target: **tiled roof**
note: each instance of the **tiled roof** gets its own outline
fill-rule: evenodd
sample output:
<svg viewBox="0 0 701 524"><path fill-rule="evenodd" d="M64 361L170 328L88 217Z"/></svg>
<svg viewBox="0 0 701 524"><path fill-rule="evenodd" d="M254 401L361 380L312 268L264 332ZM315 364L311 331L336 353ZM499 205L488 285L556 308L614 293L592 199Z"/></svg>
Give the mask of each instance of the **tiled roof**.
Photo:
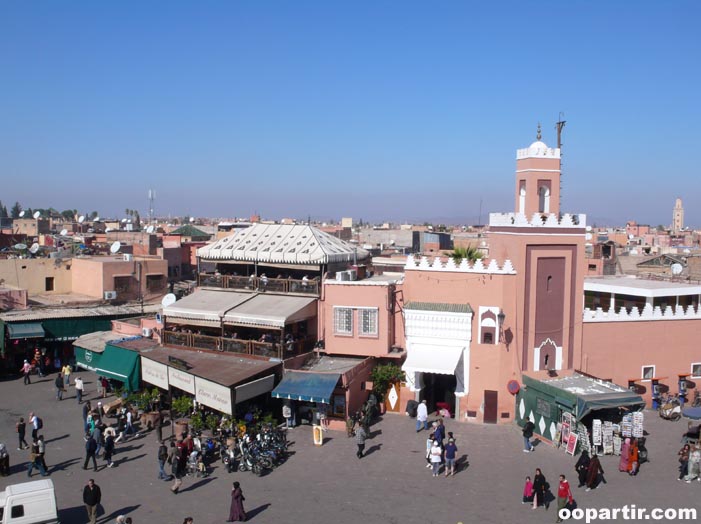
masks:
<svg viewBox="0 0 701 524"><path fill-rule="evenodd" d="M413 301L407 303L404 307L405 309L429 311L440 312L465 313L474 313L471 307L468 303L462 304L456 304L432 302L419 302Z"/></svg>
<svg viewBox="0 0 701 524"><path fill-rule="evenodd" d="M66 318L75 318L109 316L129 315L156 313L163 307L159 304L144 304L143 308L139 305L110 305L86 307L65 307L37 308L19 311L11 311L0 314L0 320L7 322L15 322L38 321L47 319Z"/></svg>
<svg viewBox="0 0 701 524"><path fill-rule="evenodd" d="M208 238L212 236L211 235L195 227L190 224L186 224L168 233L171 235L178 235L192 237L204 237Z"/></svg>

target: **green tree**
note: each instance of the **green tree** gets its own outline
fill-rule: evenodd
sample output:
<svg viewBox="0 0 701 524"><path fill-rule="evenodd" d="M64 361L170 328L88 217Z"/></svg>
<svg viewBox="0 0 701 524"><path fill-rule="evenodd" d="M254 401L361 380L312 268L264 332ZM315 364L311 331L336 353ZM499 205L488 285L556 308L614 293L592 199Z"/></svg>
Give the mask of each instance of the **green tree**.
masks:
<svg viewBox="0 0 701 524"><path fill-rule="evenodd" d="M384 397L388 390L391 384L405 380L405 375L399 366L393 363L389 363L387 364L379 364L374 367L370 375L370 379L373 384L372 390L378 398L380 402L384 400Z"/></svg>
<svg viewBox="0 0 701 524"><path fill-rule="evenodd" d="M477 262L476 261L483 258L483 254L475 247L473 245L469 245L465 247L458 247L454 248L453 252L448 255L454 260L455 264L460 264L464 258L471 263Z"/></svg>
<svg viewBox="0 0 701 524"><path fill-rule="evenodd" d="M19 218L22 210L23 209L19 202L15 202L15 203L12 208L10 213L12 218L15 219Z"/></svg>
<svg viewBox="0 0 701 524"><path fill-rule="evenodd" d="M96 220L94 219L99 216L98 212L97 211L93 211L89 214L89 218L92 222L92 220Z"/></svg>
<svg viewBox="0 0 701 524"><path fill-rule="evenodd" d="M2 203L0 200L0 218L8 218L8 214L7 209Z"/></svg>
<svg viewBox="0 0 701 524"><path fill-rule="evenodd" d="M61 216L67 221L73 221L75 217L75 215L74 210L72 210L68 209L61 212Z"/></svg>

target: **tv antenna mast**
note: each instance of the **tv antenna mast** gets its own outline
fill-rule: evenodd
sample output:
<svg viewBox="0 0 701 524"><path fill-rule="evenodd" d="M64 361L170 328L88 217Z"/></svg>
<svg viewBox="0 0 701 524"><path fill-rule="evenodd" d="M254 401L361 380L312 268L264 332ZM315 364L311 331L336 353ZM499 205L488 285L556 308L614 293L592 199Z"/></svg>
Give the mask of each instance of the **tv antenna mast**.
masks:
<svg viewBox="0 0 701 524"><path fill-rule="evenodd" d="M149 223L153 223L152 222L154 218L154 202L156 197L156 193L154 189L149 189L148 192L149 208L149 212L148 217Z"/></svg>
<svg viewBox="0 0 701 524"><path fill-rule="evenodd" d="M562 144L561 138L563 129L566 123L566 121L562 119L564 118L564 113L560 111L558 119L559 118L558 122L556 122L557 136L557 148L561 150Z"/></svg>

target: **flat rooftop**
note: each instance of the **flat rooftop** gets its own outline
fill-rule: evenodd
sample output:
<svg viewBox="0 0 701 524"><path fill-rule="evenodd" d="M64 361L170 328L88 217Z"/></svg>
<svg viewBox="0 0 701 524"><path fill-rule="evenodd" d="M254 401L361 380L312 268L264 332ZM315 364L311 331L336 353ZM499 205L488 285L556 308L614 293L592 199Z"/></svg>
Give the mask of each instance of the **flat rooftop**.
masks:
<svg viewBox="0 0 701 524"><path fill-rule="evenodd" d="M380 275L376 275L363 279L351 281L339 281L331 279L324 280L324 285L367 285L384 286L397 283L402 280L404 276L403 273L387 273Z"/></svg>
<svg viewBox="0 0 701 524"><path fill-rule="evenodd" d="M366 358L333 357L325 355L320 357L308 360L299 370L302 371L327 372L344 373L351 370L364 361Z"/></svg>
<svg viewBox="0 0 701 524"><path fill-rule="evenodd" d="M632 276L603 276L601 277L588 277L584 279L584 291L621 294L653 298L657 297L674 296L697 295L701 294L701 285L696 285L679 282L666 281L662 280L643 279Z"/></svg>

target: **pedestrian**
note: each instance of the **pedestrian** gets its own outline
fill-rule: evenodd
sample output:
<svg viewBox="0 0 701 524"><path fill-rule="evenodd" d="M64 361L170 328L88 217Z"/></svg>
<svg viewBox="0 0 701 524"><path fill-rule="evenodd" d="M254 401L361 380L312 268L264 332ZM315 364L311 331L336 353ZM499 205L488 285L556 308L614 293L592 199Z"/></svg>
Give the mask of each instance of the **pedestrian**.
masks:
<svg viewBox="0 0 701 524"><path fill-rule="evenodd" d="M587 473L586 491L591 491L592 489L596 489L600 481L600 475L603 476L604 472L601 467L600 462L597 455L594 453L591 458L591 459Z"/></svg>
<svg viewBox="0 0 701 524"><path fill-rule="evenodd" d="M43 421L37 416L32 412L30 412L29 417L29 421L32 426L32 439L33 441L37 440L38 434L38 430L43 428Z"/></svg>
<svg viewBox="0 0 701 524"><path fill-rule="evenodd" d="M171 462L171 475L174 480L174 482L170 489L173 494L177 494L182 484L182 480L183 472L180 463L180 453L178 449L172 441L171 444L171 452L170 456Z"/></svg>
<svg viewBox="0 0 701 524"><path fill-rule="evenodd" d="M62 375L63 373L64 381L64 387L66 387L67 388L70 384L70 378L72 371L70 364L66 363L61 370Z"/></svg>
<svg viewBox="0 0 701 524"><path fill-rule="evenodd" d="M619 466L619 472L628 472L628 469L630 457L631 442L630 438L625 438L623 445L621 446Z"/></svg>
<svg viewBox="0 0 701 524"><path fill-rule="evenodd" d="M678 453L679 459L679 475L678 480L683 480L688 473L688 469L690 454L690 448L689 444L685 444L682 448Z"/></svg>
<svg viewBox="0 0 701 524"><path fill-rule="evenodd" d="M530 421L529 417L526 417L524 426L522 432L524 440L524 452L531 452L535 450L530 441L530 440L533 435L533 430L534 432L535 427L534 423Z"/></svg>
<svg viewBox="0 0 701 524"><path fill-rule="evenodd" d="M545 503L545 496L547 489L547 481L540 468L537 468L534 476L533 483L534 496L532 509L536 509Z"/></svg>
<svg viewBox="0 0 701 524"><path fill-rule="evenodd" d="M575 469L578 475L579 482L578 487L583 487L586 483L588 473L588 469L590 464L590 458L588 452L584 449L575 465Z"/></svg>
<svg viewBox="0 0 701 524"><path fill-rule="evenodd" d="M438 441L434 439L430 453L430 458L432 470L433 477L438 477L439 472L442 459L442 450Z"/></svg>
<svg viewBox="0 0 701 524"><path fill-rule="evenodd" d="M102 450L104 442L102 434L102 422L98 421L90 435L94 438L97 445L96 453L96 457L100 457L100 451Z"/></svg>
<svg viewBox="0 0 701 524"><path fill-rule="evenodd" d="M630 452L628 464L628 472L630 476L634 476L638 474L639 468L639 451L637 441L637 439L633 439L630 448Z"/></svg>
<svg viewBox="0 0 701 524"><path fill-rule="evenodd" d="M168 458L168 449L165 444L165 442L161 440L157 455L157 459L159 468L158 480L168 480L169 478L165 471L165 465Z"/></svg>
<svg viewBox="0 0 701 524"><path fill-rule="evenodd" d="M37 455L38 455L37 459L43 466L44 470L48 472L48 466L46 465L45 456L46 447L43 435L39 435L37 441Z"/></svg>
<svg viewBox="0 0 701 524"><path fill-rule="evenodd" d="M86 470L89 462L92 459L94 471L97 471L96 455L97 445L96 441L92 436L92 434L89 434L86 439L85 448L86 454L83 469Z"/></svg>
<svg viewBox="0 0 701 524"><path fill-rule="evenodd" d="M89 479L87 484L84 488L83 493L83 501L86 507L90 524L96 524L98 507L101 502L101 491L99 486L95 484L94 479Z"/></svg>
<svg viewBox="0 0 701 524"><path fill-rule="evenodd" d="M358 459L361 459L363 456L365 446L365 442L367 438L367 433L365 429L362 424L356 429L355 435L357 447L357 452L356 454Z"/></svg>
<svg viewBox="0 0 701 524"><path fill-rule="evenodd" d="M417 408L416 431L417 432L421 431L422 424L424 430L428 430L428 411L427 407L426 400L422 400L420 404L419 404Z"/></svg>
<svg viewBox="0 0 701 524"><path fill-rule="evenodd" d="M31 447L30 446L28 473L28 477L31 477L34 468L37 468L40 472L42 476L47 476L48 474L42 463L39 459L38 448L38 441L34 440Z"/></svg>
<svg viewBox="0 0 701 524"><path fill-rule="evenodd" d="M523 493L522 504L533 503L534 491L533 483L530 476L527 476L525 481Z"/></svg>
<svg viewBox="0 0 701 524"><path fill-rule="evenodd" d="M688 472L685 478L685 483L690 483L694 478L701 483L701 449L698 444L690 447L690 450L688 464Z"/></svg>
<svg viewBox="0 0 701 524"><path fill-rule="evenodd" d="M426 468L431 468L431 449L433 445L434 438L434 434L435 433L431 432L428 437L426 441L426 454L425 456L427 464L426 463Z"/></svg>
<svg viewBox="0 0 701 524"><path fill-rule="evenodd" d="M23 364L21 368L20 367L20 372L22 372L24 377L24 385L32 384L31 383L30 376L32 368L32 367L28 360L26 359L25 359Z"/></svg>
<svg viewBox="0 0 701 524"><path fill-rule="evenodd" d="M10 472L10 468L9 453L4 443L0 443L0 475L5 476L9 476Z"/></svg>
<svg viewBox="0 0 701 524"><path fill-rule="evenodd" d="M16 430L18 434L18 442L19 448L18 446L17 451L29 448L29 444L25 441L26 429L26 424L23 417L20 417L19 421L16 424Z"/></svg>
<svg viewBox="0 0 701 524"><path fill-rule="evenodd" d="M84 424L84 433L87 433L88 429L88 424L87 420L89 415L91 411L92 410L90 401L86 401L86 402L82 407L82 416Z"/></svg>
<svg viewBox="0 0 701 524"><path fill-rule="evenodd" d="M56 399L60 401L61 399L62 401L62 397L64 390L64 382L63 377L60 372L55 379L56 395Z"/></svg>
<svg viewBox="0 0 701 524"><path fill-rule="evenodd" d="M78 377L76 377L74 381L74 385L76 390L76 397L79 404L83 403L82 402L82 398L84 393L84 384L82 378Z"/></svg>
<svg viewBox="0 0 701 524"><path fill-rule="evenodd" d="M437 422L436 430L435 431L434 440L438 441L439 444L443 449L444 441L446 435L445 433L446 429L443 423L443 419L439 418Z"/></svg>
<svg viewBox="0 0 701 524"><path fill-rule="evenodd" d="M186 517L183 522L183 524L194 524L194 521L192 517Z"/></svg>
<svg viewBox="0 0 701 524"><path fill-rule="evenodd" d="M106 398L109 387L109 383L106 377L102 376L99 381L102 389L102 398Z"/></svg>
<svg viewBox="0 0 701 524"><path fill-rule="evenodd" d="M104 449L104 459L107 464L108 469L109 468L113 467L114 464L112 460L113 453L115 448L114 435L112 432L106 434Z"/></svg>
<svg viewBox="0 0 701 524"><path fill-rule="evenodd" d="M445 472L445 476L454 475L455 471L456 455L458 449L453 438L450 438L444 448L446 468Z"/></svg>
<svg viewBox="0 0 701 524"><path fill-rule="evenodd" d="M570 486L564 475L561 474L559 477L559 482L557 499L558 517L556 521L559 523L563 521L560 515L560 511L566 507L568 503L572 505L573 497L571 491Z"/></svg>
<svg viewBox="0 0 701 524"><path fill-rule="evenodd" d="M226 522L232 522L245 521L247 520L247 516L244 510L243 503L245 500L239 482L236 480L233 484L233 488L231 494L231 503L229 517Z"/></svg>

